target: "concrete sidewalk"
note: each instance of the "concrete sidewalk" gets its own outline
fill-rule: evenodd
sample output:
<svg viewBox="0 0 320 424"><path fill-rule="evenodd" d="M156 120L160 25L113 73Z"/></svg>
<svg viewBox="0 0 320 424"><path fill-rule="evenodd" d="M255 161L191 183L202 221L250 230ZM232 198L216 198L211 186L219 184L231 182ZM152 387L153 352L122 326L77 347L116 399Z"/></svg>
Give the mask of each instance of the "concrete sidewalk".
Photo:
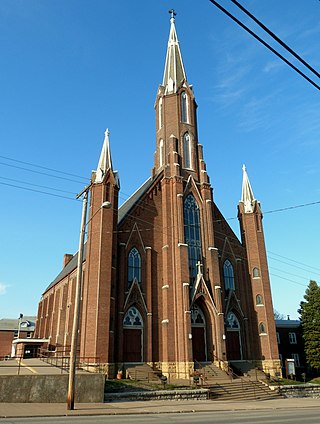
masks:
<svg viewBox="0 0 320 424"><path fill-rule="evenodd" d="M38 404L32 403L0 403L0 418L29 417L41 416L46 417L70 416L115 415L176 413L227 411L256 410L279 409L308 408L318 408L320 413L320 400L308 398L291 398L289 399L281 399L261 401L245 401L241 402L219 401L211 401L207 400L199 401L150 401L142 402L138 401L132 402L119 402L92 404L76 404L76 409L72 411L68 411L65 403Z"/></svg>

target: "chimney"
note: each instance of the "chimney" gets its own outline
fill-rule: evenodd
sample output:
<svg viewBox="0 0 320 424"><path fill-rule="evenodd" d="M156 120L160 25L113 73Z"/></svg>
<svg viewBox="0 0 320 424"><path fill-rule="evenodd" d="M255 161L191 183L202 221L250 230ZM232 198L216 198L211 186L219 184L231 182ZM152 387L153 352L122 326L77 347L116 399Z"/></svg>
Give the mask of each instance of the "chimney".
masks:
<svg viewBox="0 0 320 424"><path fill-rule="evenodd" d="M287 320L290 320L290 315L287 315Z"/></svg>
<svg viewBox="0 0 320 424"><path fill-rule="evenodd" d="M70 262L73 257L73 255L71 254L65 254L63 258L63 268Z"/></svg>

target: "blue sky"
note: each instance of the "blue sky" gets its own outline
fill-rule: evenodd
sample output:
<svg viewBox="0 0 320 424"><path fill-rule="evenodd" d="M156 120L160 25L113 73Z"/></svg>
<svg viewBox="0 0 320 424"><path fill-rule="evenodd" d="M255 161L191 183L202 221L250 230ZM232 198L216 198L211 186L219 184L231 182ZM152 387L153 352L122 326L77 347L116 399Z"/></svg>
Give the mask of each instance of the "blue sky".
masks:
<svg viewBox="0 0 320 424"><path fill-rule="evenodd" d="M82 204L73 199L89 180L91 171L97 167L105 129L109 127L113 164L121 176L121 203L149 177L155 148L155 119L153 106L158 86L162 80L169 29L169 8L177 10L176 26L189 83L193 84L198 106L199 141L202 145L216 203L238 235L237 206L241 194L242 164L246 164L254 195L261 201L275 309L298 319L297 310L310 278L320 281L319 243L319 204L273 213L269 211L320 201L319 165L320 101L319 92L209 2L190 0L135 1L73 0L0 0L0 190L1 196L0 221L2 225L0 251L0 318L36 314L40 295L61 269L63 254L77 252ZM242 4L319 71L320 19L320 2L316 0L242 0ZM262 33L227 0L219 1L258 33ZM72 175L57 173L45 168L58 170ZM43 194L32 190L49 192L57 196Z"/></svg>

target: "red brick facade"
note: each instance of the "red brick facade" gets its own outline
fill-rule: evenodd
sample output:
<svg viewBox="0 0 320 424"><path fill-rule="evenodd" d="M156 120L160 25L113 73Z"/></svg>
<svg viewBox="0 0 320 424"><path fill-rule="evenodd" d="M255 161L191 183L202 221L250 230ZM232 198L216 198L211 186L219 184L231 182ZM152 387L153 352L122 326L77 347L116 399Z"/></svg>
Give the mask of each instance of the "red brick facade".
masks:
<svg viewBox="0 0 320 424"><path fill-rule="evenodd" d="M192 89L187 82L182 64L179 60L180 49L177 45L173 19L169 40L175 53L168 51L167 60L168 74L158 91L155 104L156 118L156 150L151 178L123 205L118 209L118 182L111 165L98 183L94 172L90 194L90 207L82 299L80 340L79 344L80 356L94 358L105 364L110 376L126 362L146 362L159 367L163 373L179 378L188 378L194 367L194 361L206 361L251 360L272 374L279 371L279 363L270 287L260 208L257 201L253 213L247 213L240 201L239 217L242 234L242 242L237 238L213 201L212 191L204 160L202 146L198 143L196 105ZM39 307L36 336L50 339L51 346L63 347L70 344L72 323L76 266L74 259L67 258L65 268L43 295ZM171 77L169 67L170 53L176 62L177 75ZM110 200L112 208L102 209L101 204Z"/></svg>

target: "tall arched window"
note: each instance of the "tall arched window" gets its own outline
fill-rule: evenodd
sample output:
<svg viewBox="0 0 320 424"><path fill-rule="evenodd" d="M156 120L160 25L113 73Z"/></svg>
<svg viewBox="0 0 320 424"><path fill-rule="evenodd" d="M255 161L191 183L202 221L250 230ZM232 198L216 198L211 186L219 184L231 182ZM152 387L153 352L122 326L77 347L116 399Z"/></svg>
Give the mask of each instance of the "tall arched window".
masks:
<svg viewBox="0 0 320 424"><path fill-rule="evenodd" d="M188 97L186 92L184 90L181 94L181 121L187 123L189 122L188 115Z"/></svg>
<svg viewBox="0 0 320 424"><path fill-rule="evenodd" d="M184 163L184 167L190 169L191 167L191 148L190 137L188 133L185 133L183 137L183 145Z"/></svg>
<svg viewBox="0 0 320 424"><path fill-rule="evenodd" d="M234 272L233 267L230 261L228 259L226 260L225 261L223 267L224 285L226 290L231 289L235 290L234 279Z"/></svg>
<svg viewBox="0 0 320 424"><path fill-rule="evenodd" d="M259 332L260 336L262 334L266 334L266 328L264 323L262 321L259 325Z"/></svg>
<svg viewBox="0 0 320 424"><path fill-rule="evenodd" d="M200 213L199 208L197 204L193 195L189 194L186 198L184 202L184 227L185 243L188 244L189 273L190 277L190 287L192 287L195 278L197 274L197 264L202 258L201 240L200 223Z"/></svg>
<svg viewBox="0 0 320 424"><path fill-rule="evenodd" d="M128 257L128 287L130 287L135 278L140 284L141 282L141 257L139 252L135 247L130 250Z"/></svg>
<svg viewBox="0 0 320 424"><path fill-rule="evenodd" d="M162 109L163 101L162 96L159 100L158 107L158 115L159 129L162 128L162 113L163 113Z"/></svg>
<svg viewBox="0 0 320 424"><path fill-rule="evenodd" d="M258 294L256 297L256 305L263 305L263 299L262 295Z"/></svg>
<svg viewBox="0 0 320 424"><path fill-rule="evenodd" d="M159 167L162 167L164 164L164 144L163 139L161 139L159 145Z"/></svg>
<svg viewBox="0 0 320 424"><path fill-rule="evenodd" d="M254 269L253 267L253 278L258 278L260 275L259 270L256 266Z"/></svg>

